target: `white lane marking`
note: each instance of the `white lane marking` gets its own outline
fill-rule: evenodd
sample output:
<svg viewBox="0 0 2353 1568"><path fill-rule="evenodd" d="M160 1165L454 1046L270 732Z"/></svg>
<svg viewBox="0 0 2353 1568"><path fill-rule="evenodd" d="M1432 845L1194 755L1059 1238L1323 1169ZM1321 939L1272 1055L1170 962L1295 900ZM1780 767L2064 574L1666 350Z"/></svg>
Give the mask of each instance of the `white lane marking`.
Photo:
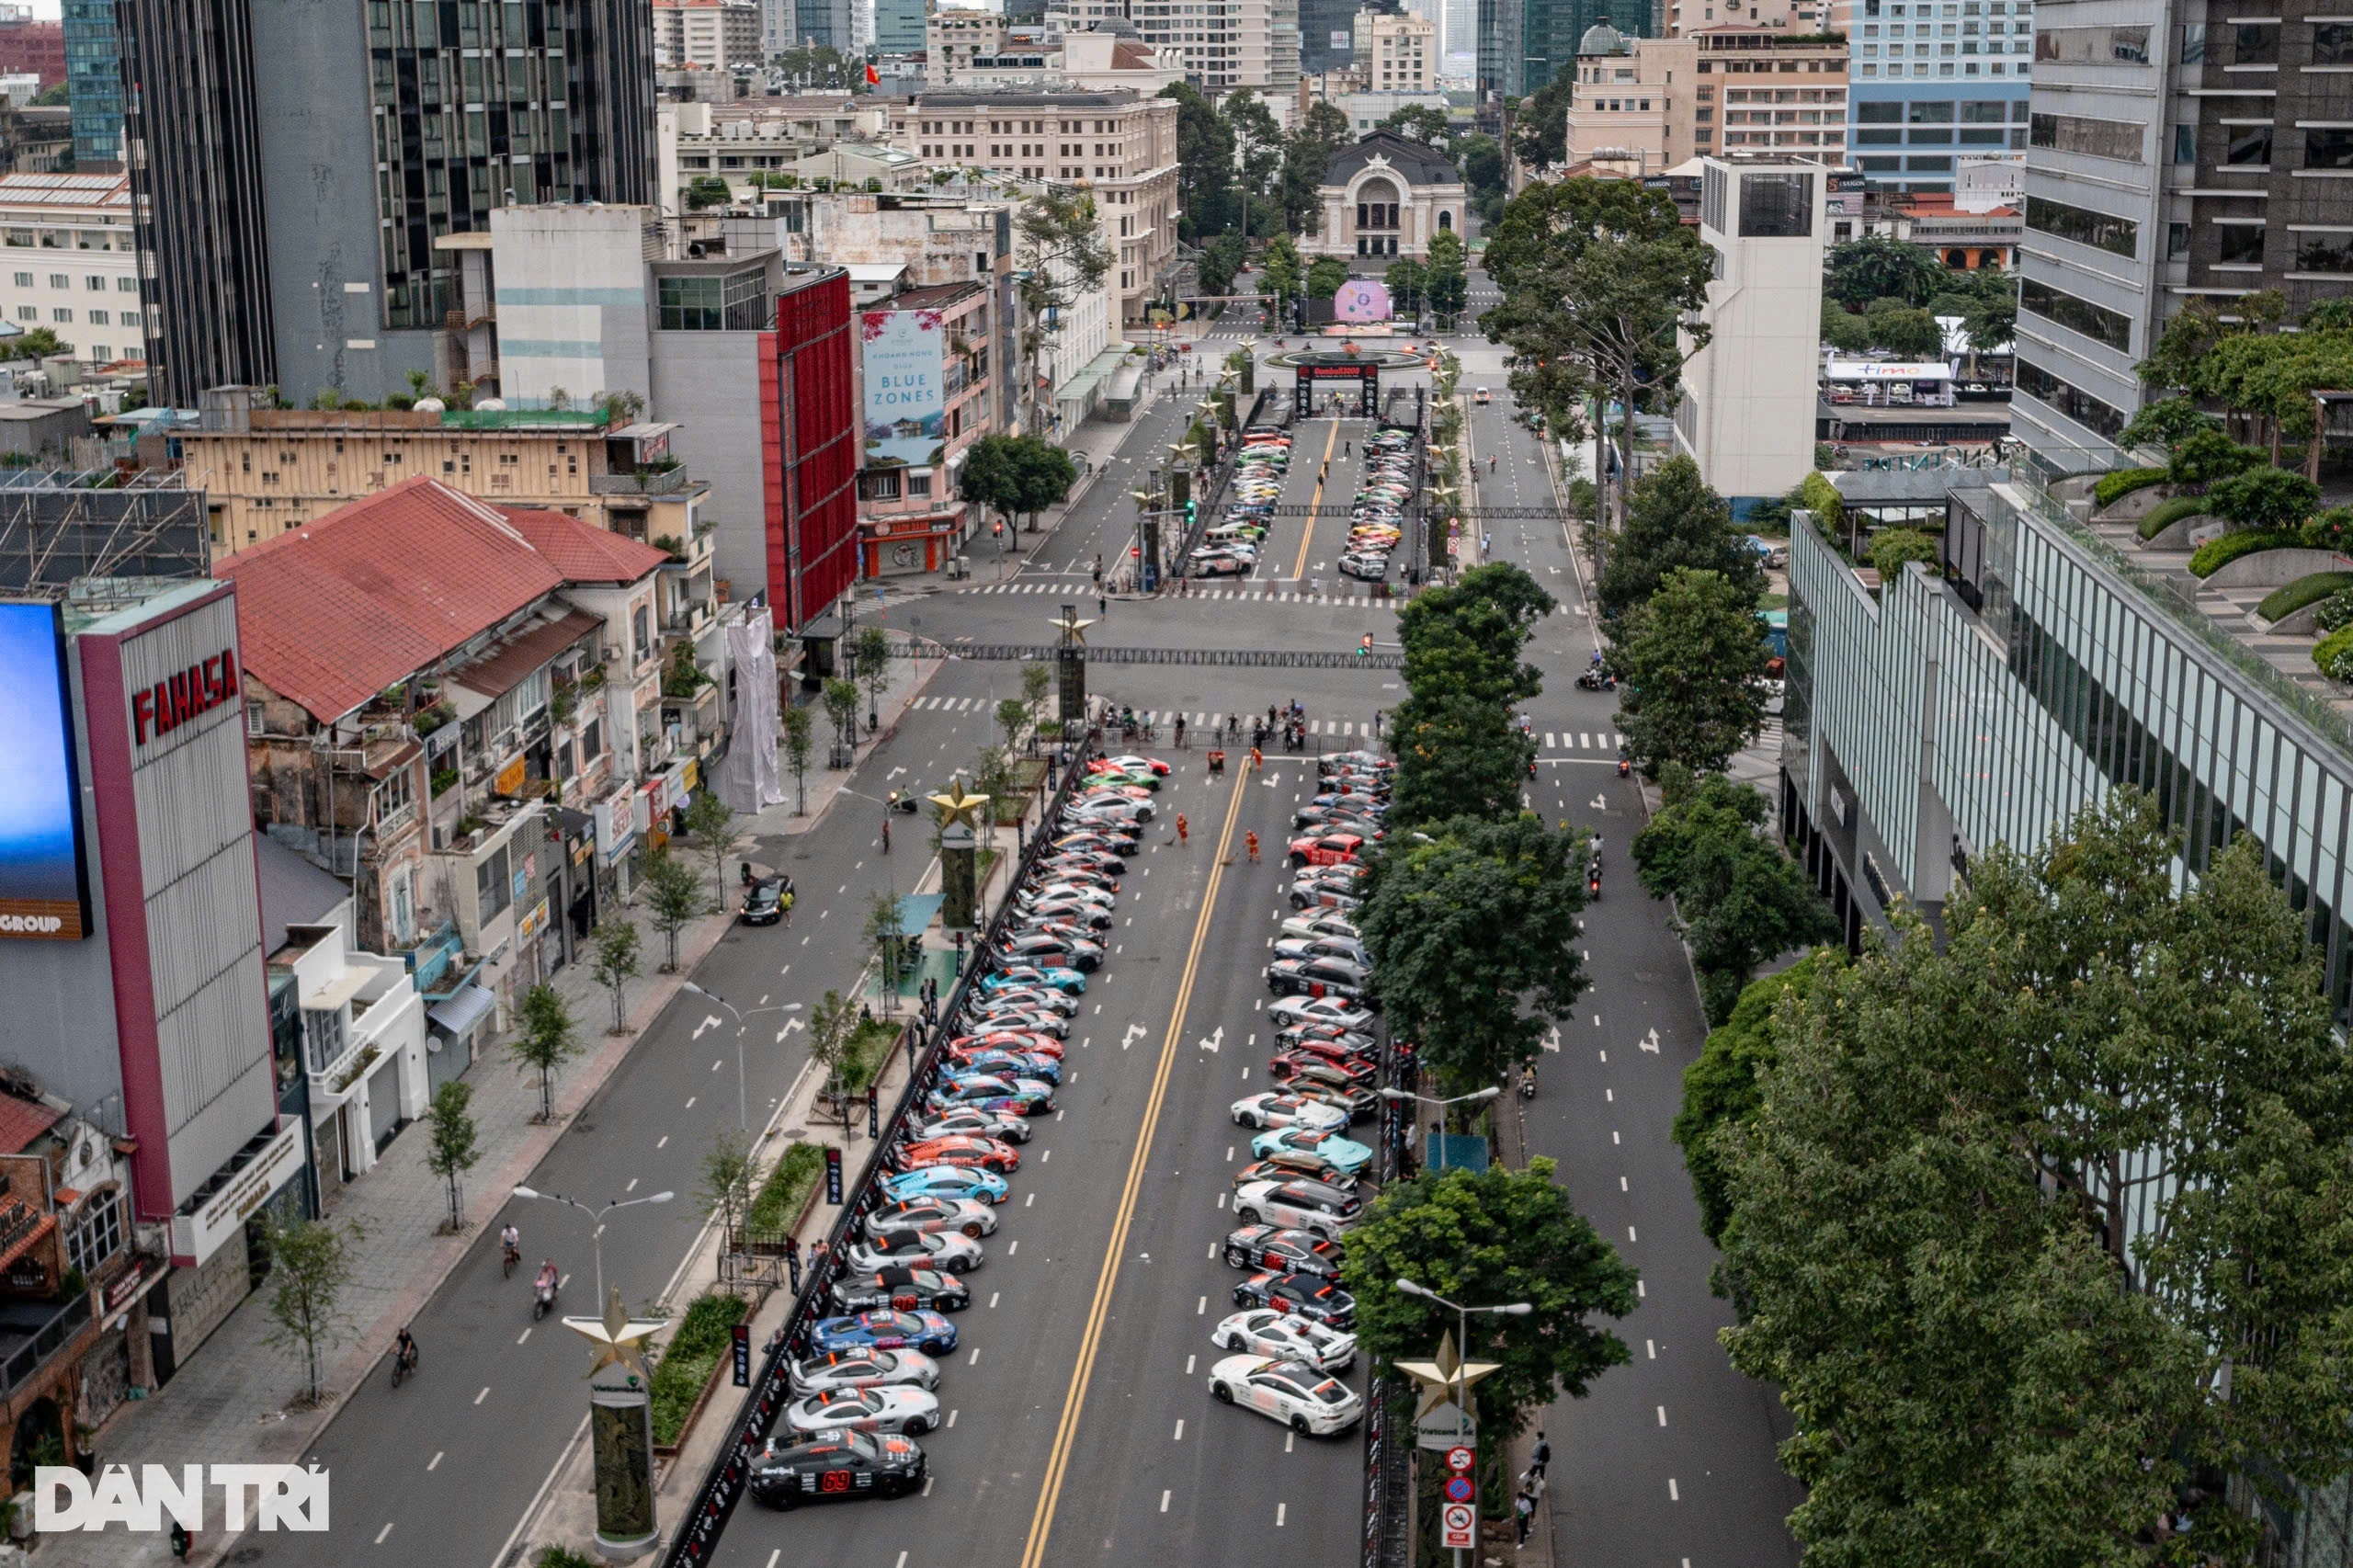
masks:
<svg viewBox="0 0 2353 1568"><path fill-rule="evenodd" d="M392 1522L387 1522L374 1539L374 1544L381 1545L394 1528Z"/></svg>
<svg viewBox="0 0 2353 1568"><path fill-rule="evenodd" d="M1669 1477L1668 1485L1671 1501L1679 1501L1679 1491L1675 1478Z"/></svg>
<svg viewBox="0 0 2353 1568"><path fill-rule="evenodd" d="M1282 1528L1286 1525L1287 1504L1279 1504L1276 1523L1277 1528Z"/></svg>
<svg viewBox="0 0 2353 1568"><path fill-rule="evenodd" d="M516 1343L518 1346L527 1341L533 1330L529 1327L526 1327L519 1335Z"/></svg>
<svg viewBox="0 0 2353 1568"><path fill-rule="evenodd" d="M1664 1427L1667 1425L1666 1414L1663 1404L1656 1407L1659 1426Z"/></svg>
<svg viewBox="0 0 2353 1568"><path fill-rule="evenodd" d="M1612 1135L1613 1145L1621 1145L1621 1141L1620 1133L1618 1130L1612 1129Z"/></svg>
<svg viewBox="0 0 2353 1568"><path fill-rule="evenodd" d="M1194 1373L1197 1358L1193 1355L1188 1355L1186 1369L1186 1375L1189 1377Z"/></svg>
<svg viewBox="0 0 2353 1568"><path fill-rule="evenodd" d="M960 1410L951 1410L946 1423L947 1427L952 1428L960 1414Z"/></svg>
<svg viewBox="0 0 2353 1568"><path fill-rule="evenodd" d="M1015 1240L1008 1244L1007 1252L1008 1258L1017 1253L1018 1241Z"/></svg>
<svg viewBox="0 0 2353 1568"><path fill-rule="evenodd" d="M633 1189L639 1183L640 1178L632 1177L624 1189L625 1193L635 1190Z"/></svg>
<svg viewBox="0 0 2353 1568"><path fill-rule="evenodd" d="M666 1145L668 1139L668 1135L665 1133L657 1142L656 1148L658 1150Z"/></svg>
<svg viewBox="0 0 2353 1568"><path fill-rule="evenodd" d="M994 1310L997 1305L1001 1292L993 1292L988 1304L989 1310Z"/></svg>
<svg viewBox="0 0 2353 1568"><path fill-rule="evenodd" d="M1034 1191L1025 1196L1025 1199L1024 1208L1033 1206L1036 1195Z"/></svg>
<svg viewBox="0 0 2353 1568"><path fill-rule="evenodd" d="M1637 1241L1636 1229L1633 1225L1630 1224L1628 1228L1629 1233L1629 1242L1632 1243Z"/></svg>
<svg viewBox="0 0 2353 1568"><path fill-rule="evenodd" d="M1180 1417L1176 1424L1173 1440L1181 1441L1184 1434L1185 1421Z"/></svg>
<svg viewBox="0 0 2353 1568"><path fill-rule="evenodd" d="M1169 1510L1172 1494L1169 1490L1164 1490L1160 1504L1160 1512L1166 1514Z"/></svg>
<svg viewBox="0 0 2353 1568"><path fill-rule="evenodd" d="M1040 1164L1049 1162L1051 1158L1051 1149L1040 1153L1039 1157Z"/></svg>
<svg viewBox="0 0 2353 1568"><path fill-rule="evenodd" d="M1628 1179L1625 1176L1621 1175L1620 1180L1621 1186L1621 1192L1629 1191Z"/></svg>
<svg viewBox="0 0 2353 1568"><path fill-rule="evenodd" d="M980 1353L980 1347L974 1346L968 1360L968 1366L976 1365Z"/></svg>
<svg viewBox="0 0 2353 1568"><path fill-rule="evenodd" d="M1199 1298L1197 1307L1197 1315L1205 1315L1207 1299L1205 1295Z"/></svg>
<svg viewBox="0 0 2353 1568"><path fill-rule="evenodd" d="M438 1450L426 1468L429 1473L437 1468L444 1456L445 1451Z"/></svg>
<svg viewBox="0 0 2353 1568"><path fill-rule="evenodd" d="M692 1109L697 1101L698 1096L690 1096L685 1104L685 1108L689 1110Z"/></svg>
<svg viewBox="0 0 2353 1568"><path fill-rule="evenodd" d="M1646 1289L1644 1281L1638 1277L1637 1283L1637 1290L1638 1299L1646 1299Z"/></svg>
<svg viewBox="0 0 2353 1568"><path fill-rule="evenodd" d="M490 1391L489 1386L485 1385L480 1392L473 1402L474 1405L479 1406L485 1401Z"/></svg>

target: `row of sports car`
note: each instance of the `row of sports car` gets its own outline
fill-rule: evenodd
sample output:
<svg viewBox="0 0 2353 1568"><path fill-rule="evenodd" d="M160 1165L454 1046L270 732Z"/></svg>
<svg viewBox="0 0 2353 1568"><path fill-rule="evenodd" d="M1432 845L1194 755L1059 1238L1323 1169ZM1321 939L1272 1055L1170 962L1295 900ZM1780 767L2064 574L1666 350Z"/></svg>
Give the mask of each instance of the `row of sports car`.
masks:
<svg viewBox="0 0 2353 1568"><path fill-rule="evenodd" d="M1350 506L1351 529L1337 568L1342 574L1368 581L1380 581L1386 577L1390 557L1404 537L1405 504L1414 491L1414 468L1418 460L1413 433L1389 428L1377 433L1368 441L1365 473Z"/></svg>
<svg viewBox="0 0 2353 1568"><path fill-rule="evenodd" d="M1233 1210L1241 1227L1225 1238L1223 1260L1247 1274L1231 1291L1237 1312L1216 1326L1215 1340L1227 1354L1211 1367L1207 1382L1213 1399L1263 1415L1302 1436L1327 1436L1351 1427L1363 1415L1363 1397L1339 1380L1356 1359L1355 1301L1339 1284L1346 1231L1363 1211L1358 1183L1374 1159L1374 1148L1347 1135L1352 1124L1381 1120L1378 1048L1363 995L1371 969L1359 935L1345 909L1319 899L1302 905L1293 886L1293 915L1282 923L1267 979L1280 996L1269 1008L1276 1041L1267 1072L1273 1087L1233 1101L1232 1119L1253 1133L1250 1162L1233 1177ZM1318 803L1345 798L1370 812L1386 810L1392 764L1368 751L1323 757Z"/></svg>
<svg viewBox="0 0 2353 1568"><path fill-rule="evenodd" d="M941 1426L942 1358L957 1350L961 1334L953 1316L972 1302L966 1277L984 1264L984 1247L1033 1132L1031 1119L1055 1112L1068 1036L1090 972L1097 969L1122 878L1169 764L1133 754L1091 761L1054 824L1052 839L1013 897L1013 913L980 959L983 968L954 1018L937 1078L886 1161L878 1203L858 1221L838 1256L839 1273L825 1288L833 1314L817 1321L790 1374L793 1397L748 1477L752 1495L779 1508L837 1498L904 1495L923 1486L928 1459L915 1437Z"/></svg>
<svg viewBox="0 0 2353 1568"><path fill-rule="evenodd" d="M1273 508L1279 500L1291 453L1291 437L1279 429L1256 428L1245 432L1232 483L1232 496L1221 517L1205 528L1203 541L1187 559L1186 571L1192 577L1246 576L1256 565L1259 549L1270 525Z"/></svg>

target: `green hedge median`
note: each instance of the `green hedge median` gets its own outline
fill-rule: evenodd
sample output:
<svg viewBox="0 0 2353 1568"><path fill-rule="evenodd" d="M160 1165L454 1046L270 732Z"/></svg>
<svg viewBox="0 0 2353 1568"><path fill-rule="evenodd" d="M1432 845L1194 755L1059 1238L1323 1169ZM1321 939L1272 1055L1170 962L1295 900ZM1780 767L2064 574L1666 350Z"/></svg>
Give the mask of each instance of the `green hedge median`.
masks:
<svg viewBox="0 0 2353 1568"><path fill-rule="evenodd" d="M2174 497L2161 503L2137 524L2138 536L2144 540L2153 539L2165 528L2183 517L2199 514L2205 506L2205 498L2201 496Z"/></svg>
<svg viewBox="0 0 2353 1568"><path fill-rule="evenodd" d="M802 1202L824 1169L824 1153L823 1145L802 1142L790 1146L755 1195L743 1221L745 1233L761 1237L779 1236L797 1216Z"/></svg>
<svg viewBox="0 0 2353 1568"><path fill-rule="evenodd" d="M722 1357L731 1352L733 1328L748 1310L748 1302L733 1295L711 1291L694 1300L654 1370L650 1386L653 1440L657 1447L676 1447L688 1416Z"/></svg>

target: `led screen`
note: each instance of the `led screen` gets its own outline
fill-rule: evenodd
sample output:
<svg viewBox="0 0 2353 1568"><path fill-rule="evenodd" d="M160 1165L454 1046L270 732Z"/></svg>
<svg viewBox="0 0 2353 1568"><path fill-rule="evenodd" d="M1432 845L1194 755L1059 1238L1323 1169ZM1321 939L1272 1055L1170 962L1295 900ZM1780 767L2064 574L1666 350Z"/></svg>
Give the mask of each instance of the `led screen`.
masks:
<svg viewBox="0 0 2353 1568"><path fill-rule="evenodd" d="M88 933L88 903L77 801L78 795L61 616L52 603L0 603L0 937L78 940Z"/></svg>

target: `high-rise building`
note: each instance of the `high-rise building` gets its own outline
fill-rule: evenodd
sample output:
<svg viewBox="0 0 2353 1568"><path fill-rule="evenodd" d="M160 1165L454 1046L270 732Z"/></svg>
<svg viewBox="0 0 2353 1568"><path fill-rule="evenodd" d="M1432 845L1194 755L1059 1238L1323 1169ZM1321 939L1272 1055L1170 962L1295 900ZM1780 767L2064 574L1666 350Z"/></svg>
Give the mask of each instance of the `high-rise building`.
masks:
<svg viewBox="0 0 2353 1568"><path fill-rule="evenodd" d="M188 407L213 384L274 384L296 403L326 390L372 403L433 374L436 335L452 301L457 257L438 244L448 235L483 231L494 208L553 201L647 202L654 187L654 113L650 7L563 0L529 11L483 0L372 11L365 30L320 28L294 0L125 0L120 11L142 263L149 271L149 357L158 397Z"/></svg>
<svg viewBox="0 0 2353 1568"><path fill-rule="evenodd" d="M1477 55L1476 40L1478 0L1433 0L1440 14L1440 46L1445 63L1441 74L1451 79L1470 80L1475 74Z"/></svg>
<svg viewBox="0 0 2353 1568"><path fill-rule="evenodd" d="M1959 0L1957 19L1945 12L1943 0L1841 0L1842 25L1848 37L1850 57L1848 158L1874 186L1911 191L1954 191L1960 164L1990 156L2023 158L2034 27L2032 0Z"/></svg>
<svg viewBox="0 0 2353 1568"><path fill-rule="evenodd" d="M794 35L790 47L826 47L847 55L858 50L854 32L851 0L793 0Z"/></svg>
<svg viewBox="0 0 2353 1568"><path fill-rule="evenodd" d="M1317 75L1347 66L1354 59L1356 18L1359 10L1385 15L1398 14L1402 9L1395 0L1382 0L1378 4L1359 4L1358 0L1299 0L1299 20L1301 38L1301 69L1305 75Z"/></svg>
<svg viewBox="0 0 2353 1568"><path fill-rule="evenodd" d="M121 55L114 0L63 0L63 22L65 75L73 131L75 169L88 171L121 165L124 122Z"/></svg>
<svg viewBox="0 0 2353 1568"><path fill-rule="evenodd" d="M1643 172L1671 167L1694 154L1745 153L1834 165L1843 160L1847 83L1847 45L1838 36L1815 32L1806 0L1669 0L1665 39L1625 38L1605 21L1597 24L1580 43L1568 116L1567 141L1570 159L1620 158Z"/></svg>
<svg viewBox="0 0 2353 1568"><path fill-rule="evenodd" d="M65 40L59 21L36 19L29 5L0 4L0 75L33 74L44 90L65 79Z"/></svg>

